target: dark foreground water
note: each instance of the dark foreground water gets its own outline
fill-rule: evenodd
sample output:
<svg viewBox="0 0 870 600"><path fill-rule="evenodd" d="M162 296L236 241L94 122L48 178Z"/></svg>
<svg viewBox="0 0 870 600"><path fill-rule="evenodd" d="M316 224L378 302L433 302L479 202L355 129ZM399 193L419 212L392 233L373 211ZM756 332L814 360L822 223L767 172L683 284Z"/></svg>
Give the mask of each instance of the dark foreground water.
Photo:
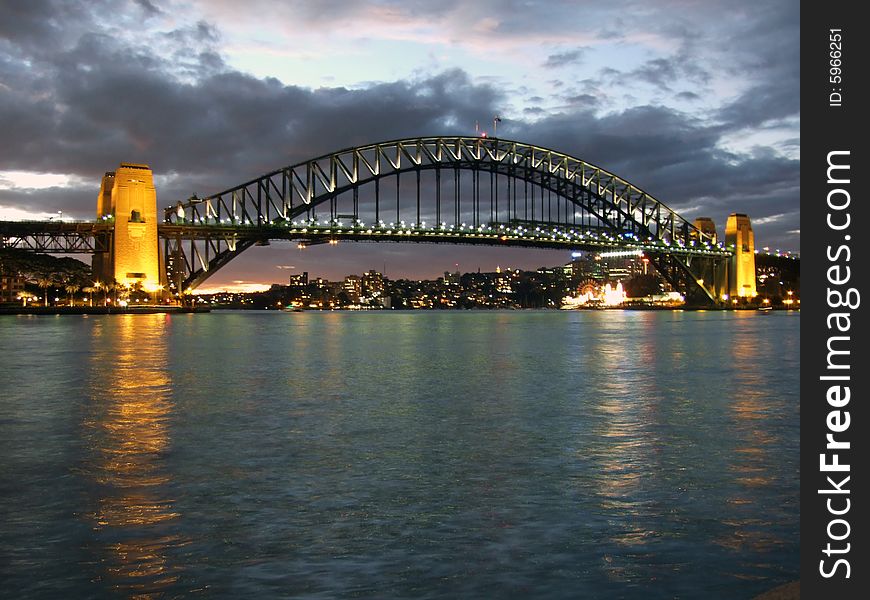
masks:
<svg viewBox="0 0 870 600"><path fill-rule="evenodd" d="M353 313L225 313L169 315L0 317L0 595L14 597L445 598L747 598L798 576L799 315L719 312L517 312Z"/></svg>

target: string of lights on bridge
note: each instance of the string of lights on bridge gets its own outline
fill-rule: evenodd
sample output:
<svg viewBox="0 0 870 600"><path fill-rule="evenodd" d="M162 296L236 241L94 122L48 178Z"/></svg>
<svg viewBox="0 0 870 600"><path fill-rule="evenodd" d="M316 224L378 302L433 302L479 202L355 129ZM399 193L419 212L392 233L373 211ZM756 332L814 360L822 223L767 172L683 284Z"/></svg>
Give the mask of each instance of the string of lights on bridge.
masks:
<svg viewBox="0 0 870 600"><path fill-rule="evenodd" d="M398 223L381 221L370 225L358 219L350 224L345 224L340 220L321 220L311 219L296 221L285 221L281 218L262 223L250 223L236 222L232 218L214 219L193 218L192 224L224 228L230 231L237 228L256 228L264 225L286 229L290 234L329 236L356 235L360 234L378 236L430 236L500 240L542 241L567 245L577 244L611 246L618 244L652 251L659 250L691 254L726 255L728 251L723 244L714 244L692 240L687 245L681 241L672 244L669 240L640 239L636 234L628 232L618 236L595 232L537 226L533 228L514 224L494 223L476 225L464 223L453 225L442 222L436 225L427 225L425 221L411 225L402 220Z"/></svg>
<svg viewBox="0 0 870 600"><path fill-rule="evenodd" d="M568 245L580 243L588 245L608 245L621 244L635 249L608 253L611 257L643 254L643 250L653 251L664 250L694 254L723 255L729 253L729 249L722 243L712 244L706 241L690 240L687 245L680 240L673 244L668 240L641 239L633 233L625 233L621 237L590 231L579 231L572 229L549 228L537 226L533 228L509 224L472 225L465 223L453 225L442 222L436 225L427 225L426 221L415 224L380 221L370 225L358 219L348 225L339 220L322 220L310 219L288 222L280 218L264 223L269 226L284 228L290 233L324 236L333 235L339 236L361 234L377 236L438 236L530 241L543 241ZM224 228L231 230L238 227L249 228L262 227L264 224L242 222L229 218L218 220L195 218L191 220L194 224ZM756 250L756 254L762 254L795 259L796 255L778 250L772 252ZM337 244L339 239L330 239L328 243ZM300 241L299 248L310 245Z"/></svg>
<svg viewBox="0 0 870 600"><path fill-rule="evenodd" d="M402 221L398 223L380 221L372 225L356 219L351 225L344 225L340 219L334 221L310 219L289 222L279 218L269 221L266 225L283 228L290 233L324 235L341 235L427 236L468 237L495 239L499 238L524 241L544 241L567 245L576 244L610 246L617 244L625 245L631 249L605 252L599 255L608 258L640 256L644 251L666 250L671 251L683 249L688 253L714 255L728 255L733 248L720 242L715 244L705 241L690 240L688 247L681 241L675 244L665 240L640 240L635 234L627 233L620 237L588 231L549 229L538 226L533 229L519 225L491 224L475 226L462 223L458 226L441 223L436 226L427 226L424 220L415 226ZM237 228L252 229L263 227L262 223L249 222L230 218L218 219L191 218L191 224L225 229L229 232ZM799 253L766 247L756 250L754 254L799 260ZM63 219L65 223L93 224L89 220ZM115 218L111 215L102 215L99 221L111 224ZM337 244L339 240L326 240L322 243ZM25 221L39 224L43 221ZM300 247L308 245L303 242Z"/></svg>

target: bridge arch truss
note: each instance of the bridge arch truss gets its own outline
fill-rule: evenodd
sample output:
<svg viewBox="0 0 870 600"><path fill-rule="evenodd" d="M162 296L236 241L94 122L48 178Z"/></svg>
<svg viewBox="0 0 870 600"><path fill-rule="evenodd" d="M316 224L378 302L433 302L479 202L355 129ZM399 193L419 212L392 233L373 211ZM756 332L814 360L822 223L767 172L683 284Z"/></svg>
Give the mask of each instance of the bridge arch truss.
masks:
<svg viewBox="0 0 870 600"><path fill-rule="evenodd" d="M170 288L176 293L193 288L248 247L278 239L297 240L301 245L343 240L459 243L582 249L636 249L644 252L673 286L716 302L723 292L725 266L730 253L660 201L617 175L577 158L550 149L509 140L460 136L405 139L350 148L283 168L205 198L194 197L166 208L162 227Z"/></svg>

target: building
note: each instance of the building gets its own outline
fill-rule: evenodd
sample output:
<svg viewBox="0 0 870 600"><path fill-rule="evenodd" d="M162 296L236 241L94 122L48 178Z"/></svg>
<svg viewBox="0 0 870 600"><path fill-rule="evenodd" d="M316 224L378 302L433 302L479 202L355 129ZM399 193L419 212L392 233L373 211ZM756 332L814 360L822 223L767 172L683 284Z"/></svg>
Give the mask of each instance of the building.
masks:
<svg viewBox="0 0 870 600"><path fill-rule="evenodd" d="M780 256L772 254L760 253L755 256L757 293L767 298L787 298L790 294L800 296L800 261L790 256Z"/></svg>
<svg viewBox="0 0 870 600"><path fill-rule="evenodd" d="M362 294L362 278L357 275L346 275L342 288L342 291L347 294L348 299L353 303L358 303Z"/></svg>
<svg viewBox="0 0 870 600"><path fill-rule="evenodd" d="M16 274L0 272L0 303L6 303L17 302L24 291L25 279Z"/></svg>
<svg viewBox="0 0 870 600"><path fill-rule="evenodd" d="M362 275L361 290L362 295L368 298L377 298L383 296L384 290L384 279L382 274L374 270L370 270Z"/></svg>
<svg viewBox="0 0 870 600"><path fill-rule="evenodd" d="M451 286L457 286L460 284L461 276L460 272L458 270L453 273L446 271L444 273L444 284Z"/></svg>
<svg viewBox="0 0 870 600"><path fill-rule="evenodd" d="M97 220L113 222L114 230L108 252L95 252L92 263L94 276L100 282L111 283L116 280L122 286L139 287L146 292L155 293L165 285L158 241L158 225L156 195L151 169L146 165L129 163L122 163L117 170L104 175L97 201Z"/></svg>
<svg viewBox="0 0 870 600"><path fill-rule="evenodd" d="M601 261L601 256L583 253L573 257L575 259L570 263L571 269L571 279L576 282L589 279L602 282L607 279L607 267L606 263Z"/></svg>
<svg viewBox="0 0 870 600"><path fill-rule="evenodd" d="M733 254L729 265L728 286L729 293L732 298L744 297L748 299L757 295L756 285L754 236L749 218L746 214L732 213L727 219L725 244L728 249L732 250Z"/></svg>
<svg viewBox="0 0 870 600"><path fill-rule="evenodd" d="M301 274L295 274L290 276L288 284L291 288L306 288L309 282L308 279L308 272L306 271Z"/></svg>

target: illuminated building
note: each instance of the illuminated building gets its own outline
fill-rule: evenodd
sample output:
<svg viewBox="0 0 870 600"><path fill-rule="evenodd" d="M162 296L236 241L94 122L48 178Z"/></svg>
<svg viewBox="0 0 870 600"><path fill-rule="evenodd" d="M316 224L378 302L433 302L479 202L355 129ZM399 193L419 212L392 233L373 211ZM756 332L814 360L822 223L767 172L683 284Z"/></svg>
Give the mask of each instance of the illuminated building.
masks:
<svg viewBox="0 0 870 600"><path fill-rule="evenodd" d="M376 298L382 296L384 292L384 280L382 274L373 270L370 270L362 275L362 289L365 296L372 298Z"/></svg>
<svg viewBox="0 0 870 600"><path fill-rule="evenodd" d="M730 261L729 270L729 293L732 298L743 297L756 297L755 251L754 236L749 217L744 214L732 213L728 218L726 226L726 246L734 252Z"/></svg>
<svg viewBox="0 0 870 600"><path fill-rule="evenodd" d="M362 278L356 275L349 275L345 277L342 288L350 300L355 303L358 302L362 294Z"/></svg>
<svg viewBox="0 0 870 600"><path fill-rule="evenodd" d="M16 302L24 292L24 286L25 282L24 278L14 274L0 272L0 302Z"/></svg>
<svg viewBox="0 0 870 600"><path fill-rule="evenodd" d="M301 274L294 274L289 277L289 286L295 288L305 288L308 284L308 272L306 271Z"/></svg>
<svg viewBox="0 0 870 600"><path fill-rule="evenodd" d="M604 281L607 277L607 267L606 263L602 262L600 256L588 254L581 254L575 257L570 264L571 270L571 278L577 281L587 279L591 279L597 281Z"/></svg>
<svg viewBox="0 0 870 600"><path fill-rule="evenodd" d="M444 273L444 283L447 285L459 286L461 278L461 275L458 270L453 273L446 271Z"/></svg>
<svg viewBox="0 0 870 600"><path fill-rule="evenodd" d="M114 225L114 232L107 252L96 252L93 258L93 272L97 280L106 283L115 281L124 286L133 287L139 285L145 292L156 293L165 282L162 277L161 259L158 242L158 226L156 196L151 169L147 165L122 163L115 172L107 172L103 177L97 201L97 219L103 221L111 221Z"/></svg>
<svg viewBox="0 0 870 600"><path fill-rule="evenodd" d="M495 287L495 291L501 294L510 294L514 292L513 288L512 279L513 272L509 270L504 273L498 270L494 281Z"/></svg>

